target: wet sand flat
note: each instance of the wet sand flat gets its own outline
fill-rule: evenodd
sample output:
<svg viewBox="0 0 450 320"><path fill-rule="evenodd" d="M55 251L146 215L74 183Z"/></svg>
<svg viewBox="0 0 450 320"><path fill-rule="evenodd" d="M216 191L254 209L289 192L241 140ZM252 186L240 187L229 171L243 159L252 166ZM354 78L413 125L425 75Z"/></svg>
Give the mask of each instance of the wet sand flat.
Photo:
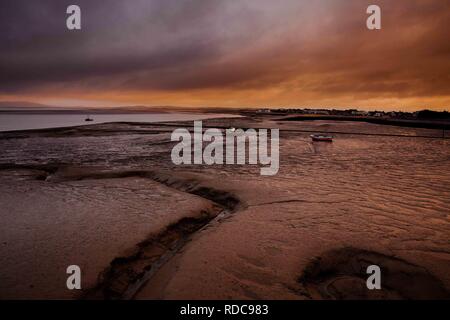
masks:
<svg viewBox="0 0 450 320"><path fill-rule="evenodd" d="M185 216L196 215L203 210L211 210L212 205L203 199L172 190L157 183L141 178L110 179L57 182L36 181L31 179L33 172L21 170L17 171L2 171L0 177L0 196L1 210L0 282L1 286L0 297L4 299L45 298L78 298L81 292L66 290L66 268L70 265L79 265L82 271L82 288L89 288L95 286L100 275L114 258L131 254L138 243L147 239L150 234L159 230Z"/></svg>
<svg viewBox="0 0 450 320"><path fill-rule="evenodd" d="M68 228L73 235L72 251L83 251L84 266L90 274L87 287L94 291L93 297L121 297L121 292L132 292L131 297L139 299L253 299L447 298L450 286L450 156L450 140L431 138L416 138L415 135L440 137L439 130L390 127L373 124L324 121L284 122L266 118L206 120L203 125L213 127L280 128L280 172L275 177L261 177L257 166L174 166L170 160L170 133L176 127L193 126L190 122L165 125L111 125L57 132L21 133L0 136L0 147L5 151L0 157L1 176L9 183L2 184L1 203L11 203L1 209L3 227L10 233L0 233L27 254L16 256L17 263L25 266L15 271L11 264L2 263L2 276L11 288L1 296L29 294L31 290L24 287L40 278L55 283L65 282L65 274L48 274L38 270L29 272L27 280L18 277L29 264L47 264L43 269L53 268L57 259L63 266L68 260L60 250L53 250L43 239L34 244L32 235L45 228L56 243L68 234L60 231ZM359 290L367 262L378 264L388 270L385 290L375 296ZM303 130L345 132L336 136L332 144L313 143ZM55 290L53 285L34 286L33 297L74 297L66 292ZM101 225L115 241L101 241L87 228L79 228L79 224L94 228ZM38 206L51 210L51 219L34 221ZM11 256L18 250L2 246L3 256ZM171 251L172 255L154 255L155 248ZM361 136L359 132L398 136ZM27 172L27 178L10 174L21 170ZM29 231L21 231L15 225L28 225ZM22 193L31 188L27 195L36 197L29 201ZM98 280L98 274L107 269L106 276ZM130 272L137 276L132 278L122 276ZM145 241L136 255L135 247ZM192 220L182 220L189 216L198 218ZM10 217L24 217L16 221Z"/></svg>

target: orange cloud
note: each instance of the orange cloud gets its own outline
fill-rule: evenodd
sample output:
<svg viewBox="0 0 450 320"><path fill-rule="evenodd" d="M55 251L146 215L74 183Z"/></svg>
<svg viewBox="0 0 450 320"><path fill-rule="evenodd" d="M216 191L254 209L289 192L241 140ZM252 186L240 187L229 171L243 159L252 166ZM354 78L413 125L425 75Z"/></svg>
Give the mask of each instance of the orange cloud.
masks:
<svg viewBox="0 0 450 320"><path fill-rule="evenodd" d="M320 107L351 107L406 110L431 109L450 110L450 2L440 0L418 0L376 1L382 9L382 31L369 31L365 25L367 16L365 11L371 1L334 0L307 1L299 0L284 0L280 1L256 0L226 2L222 1L181 1L176 6L161 0L146 1L132 0L125 7L121 1L113 1L104 20L88 20L82 34L74 35L51 27L56 10L53 1L49 3L47 19L40 21L33 33L17 24L21 20L6 10L0 13L1 28L7 32L1 35L0 67L3 71L0 76L0 100L21 100L71 102L106 105L133 104L226 107L315 106ZM102 6L84 0L79 2L82 10L89 10L90 17L105 16ZM32 11L26 11L22 19L33 20ZM19 13L26 2L18 1L15 8Z"/></svg>

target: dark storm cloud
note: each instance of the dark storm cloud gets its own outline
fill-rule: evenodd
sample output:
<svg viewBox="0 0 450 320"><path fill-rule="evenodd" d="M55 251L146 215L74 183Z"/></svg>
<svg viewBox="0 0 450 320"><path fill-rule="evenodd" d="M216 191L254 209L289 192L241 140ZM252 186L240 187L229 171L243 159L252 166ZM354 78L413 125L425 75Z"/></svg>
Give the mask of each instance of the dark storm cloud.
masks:
<svg viewBox="0 0 450 320"><path fill-rule="evenodd" d="M291 0L274 1L264 0L164 0L48 1L3 0L0 5L0 93L37 92L46 88L83 91L96 90L149 90L180 91L188 89L261 89L277 87L290 92L306 91L320 95L359 94L394 95L402 97L439 95L444 96L450 95L450 47L449 42L450 0L419 0L375 1L383 8L383 30L373 33L365 28L366 8L372 1L356 0L323 0L319 1ZM74 2L82 7L82 31L71 32L65 29L66 7Z"/></svg>
<svg viewBox="0 0 450 320"><path fill-rule="evenodd" d="M72 1L6 1L1 2L0 19L1 35L0 61L2 90L18 90L53 82L79 82L81 86L83 80L106 77L108 82L118 83L127 78L127 74L138 72L154 72L194 65L215 55L215 48L207 42L214 27L204 28L201 24L208 24L208 19L220 5L218 1L76 1L82 9L82 30L77 32L68 31L65 26L65 10Z"/></svg>

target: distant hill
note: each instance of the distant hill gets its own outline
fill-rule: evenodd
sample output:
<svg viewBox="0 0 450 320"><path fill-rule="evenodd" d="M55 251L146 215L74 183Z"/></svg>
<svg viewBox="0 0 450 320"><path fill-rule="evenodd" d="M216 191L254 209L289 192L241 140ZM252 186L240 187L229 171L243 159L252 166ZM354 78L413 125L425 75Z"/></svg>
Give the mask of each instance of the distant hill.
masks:
<svg viewBox="0 0 450 320"><path fill-rule="evenodd" d="M16 109L20 110L27 109L54 109L59 107L36 103L23 101L0 101L0 109L7 110L12 110Z"/></svg>
<svg viewBox="0 0 450 320"><path fill-rule="evenodd" d="M442 112L433 111L429 110L422 110L417 113L417 118L423 120L449 120L450 118L450 112L446 111Z"/></svg>
<svg viewBox="0 0 450 320"><path fill-rule="evenodd" d="M104 107L100 106L96 107L70 106L62 106L48 105L37 103L22 101L0 101L0 112L29 113L53 113L57 112L66 113L85 113L89 114L104 113L155 113L178 112L188 112L211 113L225 113L232 112L236 113L240 109L214 108L209 108L207 107L203 108L168 106L157 106L135 105L112 107Z"/></svg>
<svg viewBox="0 0 450 320"><path fill-rule="evenodd" d="M0 112L39 113L52 113L56 112L67 113L93 113L91 114L100 113L159 113L187 111L192 111L191 109L172 106L153 106L137 105L113 107L101 107L65 106L56 106L24 101L0 101Z"/></svg>

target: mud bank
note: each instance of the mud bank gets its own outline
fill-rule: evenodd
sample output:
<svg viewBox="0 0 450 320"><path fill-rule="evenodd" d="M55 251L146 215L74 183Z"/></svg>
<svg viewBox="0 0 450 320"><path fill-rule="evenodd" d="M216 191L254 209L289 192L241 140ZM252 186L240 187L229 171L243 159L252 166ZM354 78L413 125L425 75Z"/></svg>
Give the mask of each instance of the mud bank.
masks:
<svg viewBox="0 0 450 320"><path fill-rule="evenodd" d="M299 280L311 299L336 299L340 300L347 299L414 299L418 300L433 299L450 299L450 294L441 281L424 268L395 257L389 256L375 252L354 248L344 248L330 251L312 260L306 267ZM383 273L381 290L367 290L366 281L368 276L366 272L370 265L382 266Z"/></svg>
<svg viewBox="0 0 450 320"><path fill-rule="evenodd" d="M191 179L174 178L166 173L158 173L144 170L100 171L95 168L60 166L56 165L0 165L0 171L21 171L27 177L48 183L65 183L73 181L94 180L104 180L134 178L148 179L177 190L201 197L213 203L212 208L202 210L192 216L182 218L166 227L161 231L150 235L146 239L127 251L127 255L114 258L106 269L100 273L97 283L94 287L82 290L81 299L130 299L151 276L179 250L187 243L192 235L206 226L217 217L224 218L228 215L234 213L240 203L239 199L232 194L228 192L211 188L197 180Z"/></svg>
<svg viewBox="0 0 450 320"><path fill-rule="evenodd" d="M116 171L98 173L75 170L65 170L61 172L56 171L55 176L52 180L60 181L71 180L100 179L115 179L129 177L138 177L151 179L174 189L202 197L218 205L209 211L204 210L194 217L183 218L159 233L151 236L136 246L136 250L129 256L115 258L107 269L103 271L95 288L89 289L82 295L82 299L128 299L133 298L137 291L153 276L155 272L180 250L190 239L190 237L213 221L217 217L223 218L235 212L240 204L239 199L229 192L215 189L207 186L198 181L191 179L174 178L167 174L148 171Z"/></svg>
<svg viewBox="0 0 450 320"><path fill-rule="evenodd" d="M0 180L1 221L0 228L0 282L4 285L0 297L63 298L80 298L80 293L67 292L65 266L78 263L83 271L83 297L93 299L345 299L353 297L375 299L429 299L445 295L450 287L450 140L417 138L421 136L440 137L441 131L430 129L384 126L359 122L313 121L282 121L242 118L204 121L204 127L280 128L280 170L277 176L267 178L261 177L257 166L174 166L171 161L170 133L174 127L191 127L192 123L141 125L111 124L75 130L71 132L10 134L0 140ZM363 276L354 272L364 268L366 261L377 264L390 274L384 275L386 292L367 296L360 290ZM309 136L310 131L351 133L336 135L333 144L312 143ZM400 289L407 283L413 283L412 289ZM359 248L347 252L341 248Z"/></svg>
<svg viewBox="0 0 450 320"><path fill-rule="evenodd" d="M315 116L304 115L300 116L289 116L278 119L284 121L312 121L316 120L335 121L363 122L381 125L386 125L402 127L419 128L437 129L444 130L450 130L450 121L437 121L403 120L391 119L368 117L337 116Z"/></svg>

